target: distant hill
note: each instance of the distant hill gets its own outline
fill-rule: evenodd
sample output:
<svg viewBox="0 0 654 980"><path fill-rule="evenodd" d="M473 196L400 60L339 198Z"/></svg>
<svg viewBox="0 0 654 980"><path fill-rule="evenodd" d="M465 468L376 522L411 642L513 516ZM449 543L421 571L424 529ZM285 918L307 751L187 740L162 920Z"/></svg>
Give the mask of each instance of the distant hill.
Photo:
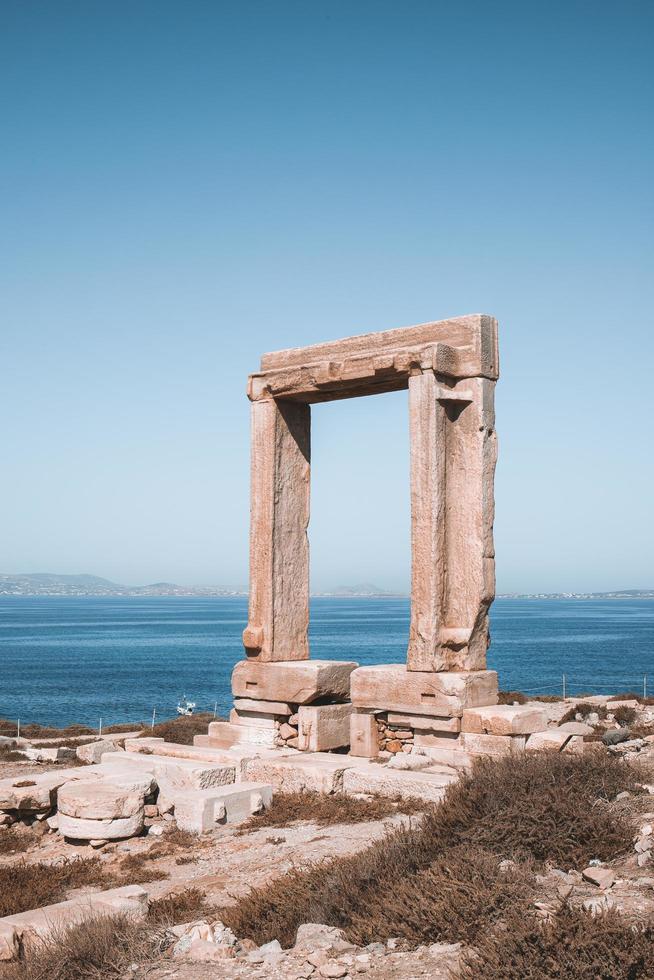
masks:
<svg viewBox="0 0 654 980"><path fill-rule="evenodd" d="M339 586L328 592L318 593L313 594L317 596L348 597L387 597L400 595L400 593L396 593L383 590L372 584L364 584L348 586L343 585Z"/></svg>
<svg viewBox="0 0 654 980"><path fill-rule="evenodd" d="M125 586L100 577L86 574L72 575L47 573L17 574L0 574L0 596L97 596L137 596L225 596L243 594L237 591L224 590L212 587L189 587L163 582L142 586Z"/></svg>
<svg viewBox="0 0 654 980"><path fill-rule="evenodd" d="M647 598L654 598L654 589L627 589L602 592L595 592L581 593L572 592L550 593L538 593L526 594L520 593L498 594L497 599L591 599L595 600L612 599Z"/></svg>

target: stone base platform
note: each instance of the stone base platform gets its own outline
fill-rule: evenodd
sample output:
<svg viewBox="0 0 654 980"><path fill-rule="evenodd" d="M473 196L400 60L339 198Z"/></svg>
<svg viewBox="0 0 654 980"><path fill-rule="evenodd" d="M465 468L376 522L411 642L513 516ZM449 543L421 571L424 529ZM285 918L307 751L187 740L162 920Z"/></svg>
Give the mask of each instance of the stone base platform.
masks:
<svg viewBox="0 0 654 980"><path fill-rule="evenodd" d="M362 708L448 717L461 717L465 708L498 704L498 687L497 672L488 670L451 672L408 671L403 664L359 667L351 674L350 691L351 700L356 709Z"/></svg>
<svg viewBox="0 0 654 980"><path fill-rule="evenodd" d="M350 700L350 675L358 666L356 662L317 660L274 662L262 662L251 660L243 660L236 664L232 674L232 691L235 698L280 702L286 705L303 705L318 702L345 702Z"/></svg>

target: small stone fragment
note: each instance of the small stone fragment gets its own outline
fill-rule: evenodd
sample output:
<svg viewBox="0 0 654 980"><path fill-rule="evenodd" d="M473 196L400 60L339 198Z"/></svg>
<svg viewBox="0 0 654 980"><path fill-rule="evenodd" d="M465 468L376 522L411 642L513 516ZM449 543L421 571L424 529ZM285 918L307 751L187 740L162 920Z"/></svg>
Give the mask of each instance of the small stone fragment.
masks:
<svg viewBox="0 0 654 980"><path fill-rule="evenodd" d="M609 868L601 867L587 867L582 873L583 879L601 888L606 889L610 888L613 884L615 880L615 876Z"/></svg>

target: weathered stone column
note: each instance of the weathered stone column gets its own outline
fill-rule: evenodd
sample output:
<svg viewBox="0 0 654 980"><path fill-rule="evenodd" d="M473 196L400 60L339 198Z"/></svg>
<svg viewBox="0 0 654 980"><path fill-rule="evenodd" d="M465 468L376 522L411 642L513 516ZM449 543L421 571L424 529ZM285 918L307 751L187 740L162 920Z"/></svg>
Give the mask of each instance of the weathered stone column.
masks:
<svg viewBox="0 0 654 980"><path fill-rule="evenodd" d="M488 640L488 609L494 597L493 490L496 449L493 400L495 382L482 377L465 378L454 383L441 381L432 370L423 370L409 378L411 458L412 558L412 603L407 668L414 671L452 671L485 669Z"/></svg>
<svg viewBox="0 0 654 980"><path fill-rule="evenodd" d="M250 536L250 593L248 625L242 636L248 657L264 662L302 660L309 658L308 635L309 607L309 549L307 532L310 503L310 406L303 403L265 398L251 403L251 513Z"/></svg>

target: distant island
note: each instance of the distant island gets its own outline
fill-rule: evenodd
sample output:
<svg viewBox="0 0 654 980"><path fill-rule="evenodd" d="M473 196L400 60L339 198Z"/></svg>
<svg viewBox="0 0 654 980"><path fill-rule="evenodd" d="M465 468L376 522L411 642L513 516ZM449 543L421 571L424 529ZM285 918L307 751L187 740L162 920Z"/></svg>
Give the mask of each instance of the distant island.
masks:
<svg viewBox="0 0 654 980"><path fill-rule="evenodd" d="M140 586L126 586L101 577L85 574L72 575L49 573L28 574L0 574L0 596L29 597L45 596L78 597L161 597L169 596L190 597L226 597L247 596L247 591L206 586L182 586L171 583L161 582ZM628 589L603 592L518 593L498 594L497 599L555 599L592 600L654 598L654 589ZM312 596L318 598L409 598L407 593L384 590L373 584L366 583L357 585L340 585L329 591L313 592Z"/></svg>
<svg viewBox="0 0 654 980"><path fill-rule="evenodd" d="M75 575L44 573L14 575L0 574L0 596L17 596L112 597L190 596L203 597L235 596L247 594L236 590L226 590L213 587L189 587L163 582L140 586L125 586L97 576L83 574Z"/></svg>

